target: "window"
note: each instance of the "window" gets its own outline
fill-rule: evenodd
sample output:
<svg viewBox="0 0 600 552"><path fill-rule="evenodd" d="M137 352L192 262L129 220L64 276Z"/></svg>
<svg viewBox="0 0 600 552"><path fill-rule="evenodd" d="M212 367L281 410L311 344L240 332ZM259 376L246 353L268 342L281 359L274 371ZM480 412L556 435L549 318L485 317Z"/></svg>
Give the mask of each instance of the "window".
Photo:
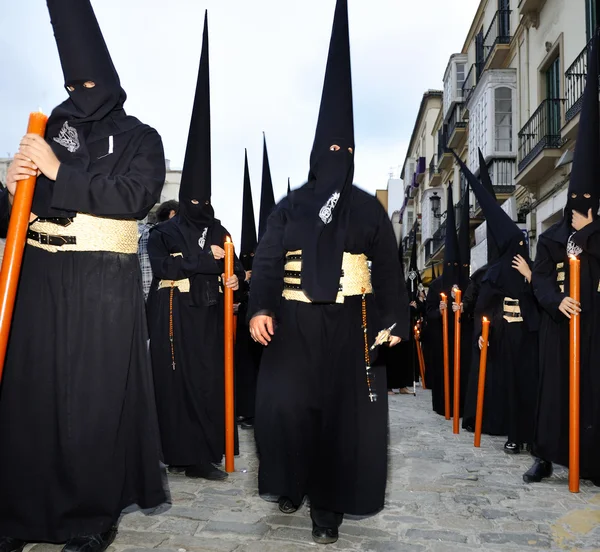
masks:
<svg viewBox="0 0 600 552"><path fill-rule="evenodd" d="M512 89L505 87L495 88L495 105L495 137L495 151L500 152L512 152L512 137L513 133L512 120Z"/></svg>
<svg viewBox="0 0 600 552"><path fill-rule="evenodd" d="M600 11L600 0L585 0L586 24L586 28L587 40L590 41L598 24L598 14Z"/></svg>
<svg viewBox="0 0 600 552"><path fill-rule="evenodd" d="M407 235L412 229L414 222L414 212L409 210L407 213Z"/></svg>
<svg viewBox="0 0 600 552"><path fill-rule="evenodd" d="M456 63L456 97L461 99L462 95L462 88L465 81L466 71L465 72L466 67L466 63Z"/></svg>
<svg viewBox="0 0 600 552"><path fill-rule="evenodd" d="M484 44L483 46L484 38L483 30L482 28L476 36L475 43L476 41L476 76L478 81L483 71L484 53Z"/></svg>
<svg viewBox="0 0 600 552"><path fill-rule="evenodd" d="M548 136L556 136L560 134L561 122L560 82L561 78L560 63L560 57L557 57L548 68L545 75L546 83L547 113L546 112L547 122L546 130Z"/></svg>

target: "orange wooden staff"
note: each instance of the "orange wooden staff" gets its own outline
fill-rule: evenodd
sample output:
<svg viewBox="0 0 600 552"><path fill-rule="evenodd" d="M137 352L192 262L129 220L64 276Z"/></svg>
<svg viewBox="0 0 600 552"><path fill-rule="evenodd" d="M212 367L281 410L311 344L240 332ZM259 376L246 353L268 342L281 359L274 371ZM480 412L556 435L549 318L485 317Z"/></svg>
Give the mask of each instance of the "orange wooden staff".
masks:
<svg viewBox="0 0 600 552"><path fill-rule="evenodd" d="M580 339L580 314L572 314L570 321L570 419L569 442L569 490L573 493L578 493L580 489ZM580 303L580 259L574 256L570 256L570 297Z"/></svg>
<svg viewBox="0 0 600 552"><path fill-rule="evenodd" d="M416 347L422 384L422 389L425 390L427 389L425 379L425 369L424 358L421 345L420 336L420 331L417 325L414 329L415 337L415 345Z"/></svg>
<svg viewBox="0 0 600 552"><path fill-rule="evenodd" d="M446 306L442 311L443 337L444 370L444 390L445 412L445 419L450 421L450 380L449 357L449 339L448 316L447 308L448 304L447 297L444 293L441 293L441 300Z"/></svg>
<svg viewBox="0 0 600 552"><path fill-rule="evenodd" d="M453 434L460 434L460 380L461 368L460 364L461 354L461 309L459 308L454 314L455 331L454 334L454 394L453 417ZM462 293L460 289L455 288L455 303L460 307L462 300Z"/></svg>
<svg viewBox="0 0 600 552"><path fill-rule="evenodd" d="M476 415L474 445L476 447L480 447L481 443L481 439L483 414L485 387L487 363L487 357L490 321L485 317L483 317L482 324L482 348L480 352L480 359L478 383L478 389Z"/></svg>
<svg viewBox="0 0 600 552"><path fill-rule="evenodd" d="M37 177L32 176L18 183L12 207L5 247L4 257L0 274L0 382L2 377L16 296L20 274L27 232ZM35 112L30 114L27 133L44 136L48 117L40 112Z"/></svg>
<svg viewBox="0 0 600 552"><path fill-rule="evenodd" d="M234 406L234 324L233 301L233 289L224 286L224 309L225 377L225 468L226 472L231 473L235 470L234 463L234 441L235 429ZM225 282L234 275L234 245L228 236L224 245L225 253Z"/></svg>

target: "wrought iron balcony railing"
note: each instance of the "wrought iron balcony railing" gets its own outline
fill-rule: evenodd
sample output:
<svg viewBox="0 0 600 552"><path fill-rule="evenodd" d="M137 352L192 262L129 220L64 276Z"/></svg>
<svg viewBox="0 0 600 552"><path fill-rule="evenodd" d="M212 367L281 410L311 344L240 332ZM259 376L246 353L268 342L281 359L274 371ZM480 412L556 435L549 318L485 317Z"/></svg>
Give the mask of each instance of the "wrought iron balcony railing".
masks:
<svg viewBox="0 0 600 552"><path fill-rule="evenodd" d="M562 112L565 101L564 99L545 99L524 126L518 134L519 150L519 163L518 168L520 172L527 167L544 149L555 148L561 148L563 141L561 136L562 120Z"/></svg>
<svg viewBox="0 0 600 552"><path fill-rule="evenodd" d="M569 122L580 112L587 78L587 68L588 54L591 47L591 40L568 69L565 74L566 107L565 122Z"/></svg>
<svg viewBox="0 0 600 552"><path fill-rule="evenodd" d="M462 95L465 105L468 103L476 87L478 80L478 76L479 72L478 67L479 63L473 63L470 69L467 74L464 82L462 86Z"/></svg>
<svg viewBox="0 0 600 552"><path fill-rule="evenodd" d="M486 65L496 46L500 44L509 44L511 40L510 27L510 18L511 10L497 10L483 40L484 58L484 66Z"/></svg>

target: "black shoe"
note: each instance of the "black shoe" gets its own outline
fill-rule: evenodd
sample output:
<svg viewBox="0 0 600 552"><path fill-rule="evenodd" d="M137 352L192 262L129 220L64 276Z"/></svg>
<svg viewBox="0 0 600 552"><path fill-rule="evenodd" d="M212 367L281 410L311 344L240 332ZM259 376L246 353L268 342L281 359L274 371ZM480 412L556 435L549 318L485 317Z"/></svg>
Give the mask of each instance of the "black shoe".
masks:
<svg viewBox="0 0 600 552"><path fill-rule="evenodd" d="M534 464L523 476L523 480L527 483L534 483L542 481L542 479L547 478L551 476L553 472L553 468L552 463L536 457Z"/></svg>
<svg viewBox="0 0 600 552"><path fill-rule="evenodd" d="M200 478L215 481L219 481L227 479L229 475L225 472L217 468L213 464L206 465L200 464L202 465L192 466L188 467L185 471L185 475L189 478Z"/></svg>
<svg viewBox="0 0 600 552"><path fill-rule="evenodd" d="M339 532L337 528L322 528L317 526L313 524L312 536L314 541L318 544L332 544L338 541L339 536Z"/></svg>
<svg viewBox="0 0 600 552"><path fill-rule="evenodd" d="M293 501L286 497L280 497L278 502L280 511L285 514L292 514L297 511L299 507L294 505Z"/></svg>
<svg viewBox="0 0 600 552"><path fill-rule="evenodd" d="M464 426L465 431L472 433L474 433L475 429L471 424Z"/></svg>
<svg viewBox="0 0 600 552"><path fill-rule="evenodd" d="M599 487L600 487L600 479L592 479L591 481L594 486Z"/></svg>
<svg viewBox="0 0 600 552"><path fill-rule="evenodd" d="M253 429L254 427L254 418L246 418L240 425L241 429L246 429L244 430Z"/></svg>
<svg viewBox="0 0 600 552"><path fill-rule="evenodd" d="M236 418L236 422L239 423L243 422L246 418L245 416L237 416Z"/></svg>
<svg viewBox="0 0 600 552"><path fill-rule="evenodd" d="M23 541L16 539L8 537L0 537L0 552L21 552L27 543Z"/></svg>
<svg viewBox="0 0 600 552"><path fill-rule="evenodd" d="M104 533L90 536L76 537L68 541L61 551L65 552L103 552L112 544L117 534L117 527L113 526L110 530Z"/></svg>
<svg viewBox="0 0 600 552"><path fill-rule="evenodd" d="M168 473L175 475L184 475L187 468L186 466L174 466L170 465L169 467L168 465Z"/></svg>
<svg viewBox="0 0 600 552"><path fill-rule="evenodd" d="M508 454L519 454L521 450L521 445L513 442L509 441L505 443L504 448L504 452Z"/></svg>

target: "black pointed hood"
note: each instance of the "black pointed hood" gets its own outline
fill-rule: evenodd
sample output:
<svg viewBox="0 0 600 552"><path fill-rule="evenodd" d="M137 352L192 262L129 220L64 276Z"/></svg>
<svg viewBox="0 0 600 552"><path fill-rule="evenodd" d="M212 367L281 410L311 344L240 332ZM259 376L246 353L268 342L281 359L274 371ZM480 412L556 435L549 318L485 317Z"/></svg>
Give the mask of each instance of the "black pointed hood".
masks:
<svg viewBox="0 0 600 552"><path fill-rule="evenodd" d="M463 202L460 213L460 221L458 237L459 245L459 252L461 267L461 276L460 289L464 292L468 285L470 278L471 250L470 223L470 203L469 184L467 184L463 197Z"/></svg>
<svg viewBox="0 0 600 552"><path fill-rule="evenodd" d="M404 254L403 241L401 237L399 241L398 252L398 256L400 263L401 270L403 282L405 280L404 265Z"/></svg>
<svg viewBox="0 0 600 552"><path fill-rule="evenodd" d="M63 71L65 83L70 99L62 104L63 115L81 122L99 121L115 109L122 106L127 96L121 87L119 77L113 63L91 4L89 0L46 0ZM94 88L87 88L82 85L89 81L95 83Z"/></svg>
<svg viewBox="0 0 600 552"><path fill-rule="evenodd" d="M486 163L481 149L478 150L479 158L480 175L479 178L481 183L485 189L494 199L497 203L497 199L487 164ZM494 237L486 223L487 262L489 264L499 257L499 253L498 246L494 239Z"/></svg>
<svg viewBox="0 0 600 552"><path fill-rule="evenodd" d="M314 302L334 302L338 292L346 233L349 222L350 203L354 170L354 128L347 0L337 0L317 127L310 159L310 169L308 182L299 193L294 193L294 208L299 217L304 218L302 283L304 292Z"/></svg>
<svg viewBox="0 0 600 552"><path fill-rule="evenodd" d="M529 262L529 254L523 233L517 225L496 201L494 197L485 190L483 186L458 156L453 152L455 157L472 189L483 211L487 224L487 229L491 233L498 248L498 258L488 263L488 270L484 278L491 281L508 296L517 298L524 289L524 279L516 269L512 268L513 258L518 254L522 256Z"/></svg>
<svg viewBox="0 0 600 552"><path fill-rule="evenodd" d="M260 240L266 231L268 219L275 205L274 193L267 148L266 138L263 134L263 160L262 175L261 194L260 213L258 239Z"/></svg>
<svg viewBox="0 0 600 552"><path fill-rule="evenodd" d="M257 245L257 238L251 185L249 173L247 150L245 154L244 173L243 199L242 224L240 258L245 270L252 270L252 264Z"/></svg>
<svg viewBox="0 0 600 552"><path fill-rule="evenodd" d="M407 276L406 282L410 301L415 301L418 295L419 286L421 283L421 279L417 264L417 246L416 231L413 236L411 255L409 265L408 278Z"/></svg>
<svg viewBox="0 0 600 552"><path fill-rule="evenodd" d="M599 208L600 198L600 185L597 178L600 173L600 111L598 97L599 65L599 31L595 31L591 47L588 51L588 69L586 85L583 96L580 119L568 191L567 215L570 223L571 215L570 211L575 210L586 216L590 208L596 217Z"/></svg>
<svg viewBox="0 0 600 552"><path fill-rule="evenodd" d="M436 280L438 276L437 277L436 268L436 263L434 262L432 262L432 281Z"/></svg>
<svg viewBox="0 0 600 552"><path fill-rule="evenodd" d="M289 195L291 191L290 179L288 176L287 191L287 195Z"/></svg>
<svg viewBox="0 0 600 552"><path fill-rule="evenodd" d="M443 290L448 296L451 290L454 285L460 285L460 275L461 277L459 247L456 229L455 211L453 199L452 185L450 184L448 188L447 203L446 232L445 238L444 265L442 276L443 280Z"/></svg>
<svg viewBox="0 0 600 552"><path fill-rule="evenodd" d="M181 180L179 196L180 204L180 217L184 218L190 224L200 228L211 226L214 221L214 211L211 204L211 136L210 103L209 54L208 23L207 11L205 15L202 48L196 89Z"/></svg>

